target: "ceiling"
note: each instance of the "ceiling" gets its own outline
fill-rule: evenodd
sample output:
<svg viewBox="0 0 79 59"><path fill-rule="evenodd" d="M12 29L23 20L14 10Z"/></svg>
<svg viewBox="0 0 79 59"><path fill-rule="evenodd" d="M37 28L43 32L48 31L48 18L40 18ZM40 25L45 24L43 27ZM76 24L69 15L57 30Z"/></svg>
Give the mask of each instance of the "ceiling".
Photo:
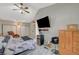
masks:
<svg viewBox="0 0 79 59"><path fill-rule="evenodd" d="M55 3L24 3L24 5L29 7L28 11L30 11L30 13L21 14L18 10L14 11L15 10L11 10L17 8L16 5L15 7L13 3L0 3L0 19L3 20L7 20L16 21L20 21L28 23L32 21L33 19L34 21L34 18L39 9L47 7L54 4Z"/></svg>

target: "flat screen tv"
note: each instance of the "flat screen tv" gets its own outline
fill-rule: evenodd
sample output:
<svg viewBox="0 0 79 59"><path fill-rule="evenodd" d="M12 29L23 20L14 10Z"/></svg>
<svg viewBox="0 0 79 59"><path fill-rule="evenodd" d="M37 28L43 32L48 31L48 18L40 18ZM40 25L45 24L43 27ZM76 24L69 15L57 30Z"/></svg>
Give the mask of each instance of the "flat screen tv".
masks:
<svg viewBox="0 0 79 59"><path fill-rule="evenodd" d="M40 28L46 28L50 27L49 17L47 16L43 18L37 20L38 26Z"/></svg>

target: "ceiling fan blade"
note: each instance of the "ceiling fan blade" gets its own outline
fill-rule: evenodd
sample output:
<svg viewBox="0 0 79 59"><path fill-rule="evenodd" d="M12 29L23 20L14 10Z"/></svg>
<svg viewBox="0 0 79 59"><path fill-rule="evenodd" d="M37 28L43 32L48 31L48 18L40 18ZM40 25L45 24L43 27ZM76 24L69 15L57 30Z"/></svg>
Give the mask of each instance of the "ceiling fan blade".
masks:
<svg viewBox="0 0 79 59"><path fill-rule="evenodd" d="M13 5L18 6L16 7L21 8L16 4Z"/></svg>
<svg viewBox="0 0 79 59"><path fill-rule="evenodd" d="M25 11L25 12L30 13L29 11Z"/></svg>
<svg viewBox="0 0 79 59"><path fill-rule="evenodd" d="M15 10L20 10L18 9L12 9Z"/></svg>
<svg viewBox="0 0 79 59"><path fill-rule="evenodd" d="M20 3L20 5L23 5L23 3Z"/></svg>

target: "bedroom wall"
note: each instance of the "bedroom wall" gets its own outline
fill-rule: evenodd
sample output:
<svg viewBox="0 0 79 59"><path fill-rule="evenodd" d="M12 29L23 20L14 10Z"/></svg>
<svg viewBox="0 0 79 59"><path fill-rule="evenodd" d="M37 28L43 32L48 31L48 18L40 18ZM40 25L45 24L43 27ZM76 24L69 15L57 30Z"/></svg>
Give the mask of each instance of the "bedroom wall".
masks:
<svg viewBox="0 0 79 59"><path fill-rule="evenodd" d="M16 26L16 22L11 21L7 21L3 20L0 19L0 35L2 31L2 29L1 25L4 24L3 27L3 31L4 35L7 35L7 31L11 30L12 31L13 31L22 36L26 35L29 36L30 36L29 31L29 27L30 27L29 23L21 23L20 26Z"/></svg>
<svg viewBox="0 0 79 59"><path fill-rule="evenodd" d="M51 6L41 9L39 11L36 16L36 19L39 19L46 16L49 16L50 24L51 27L47 29L49 29L50 30L46 32L42 32L45 36L45 40L50 41L51 39L51 37L56 36L58 36L59 30L62 29L66 29L67 25L70 24L78 24L79 26L79 4L77 3L73 4L75 3L70 4L72 3L67 4L69 3L59 3L61 4L58 3L56 4L55 4Z"/></svg>

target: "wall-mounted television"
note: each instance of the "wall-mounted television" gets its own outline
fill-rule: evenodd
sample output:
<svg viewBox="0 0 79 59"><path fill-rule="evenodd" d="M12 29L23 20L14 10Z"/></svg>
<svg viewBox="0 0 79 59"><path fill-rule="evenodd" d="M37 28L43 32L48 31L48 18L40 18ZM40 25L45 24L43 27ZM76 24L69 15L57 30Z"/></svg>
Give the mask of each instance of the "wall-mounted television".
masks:
<svg viewBox="0 0 79 59"><path fill-rule="evenodd" d="M49 17L47 16L43 18L37 20L38 27L41 28L46 28L50 27Z"/></svg>

